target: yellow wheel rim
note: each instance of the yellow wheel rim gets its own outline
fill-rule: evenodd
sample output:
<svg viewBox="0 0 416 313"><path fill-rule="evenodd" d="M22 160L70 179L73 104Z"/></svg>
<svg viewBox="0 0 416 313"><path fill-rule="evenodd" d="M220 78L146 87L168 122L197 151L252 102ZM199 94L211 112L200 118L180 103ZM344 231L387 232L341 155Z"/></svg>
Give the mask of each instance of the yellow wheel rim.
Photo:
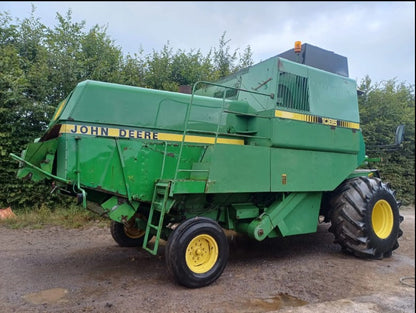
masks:
<svg viewBox="0 0 416 313"><path fill-rule="evenodd" d="M142 237L143 235L144 237L145 231L143 230L134 228L130 228L124 227L124 231L127 237L134 239L137 239Z"/></svg>
<svg viewBox="0 0 416 313"><path fill-rule="evenodd" d="M190 241L187 247L186 252L186 263L188 267L192 272L200 274L208 272L215 264L218 258L219 251L217 243L215 239L211 236L206 234L199 235Z"/></svg>
<svg viewBox="0 0 416 313"><path fill-rule="evenodd" d="M379 238L384 239L388 237L391 233L393 228L393 224L394 220L392 208L388 202L384 200L380 200L376 202L373 208L372 215L372 226L375 233Z"/></svg>

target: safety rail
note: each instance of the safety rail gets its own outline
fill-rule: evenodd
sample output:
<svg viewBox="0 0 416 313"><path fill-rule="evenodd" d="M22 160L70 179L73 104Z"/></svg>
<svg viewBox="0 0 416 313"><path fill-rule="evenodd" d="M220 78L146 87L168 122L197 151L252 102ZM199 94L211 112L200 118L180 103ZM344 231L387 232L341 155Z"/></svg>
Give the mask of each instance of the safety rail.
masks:
<svg viewBox="0 0 416 313"><path fill-rule="evenodd" d="M273 99L275 95L273 94L267 94L255 91L223 85L205 81L198 81L193 85L191 97L190 101L187 106L184 123L184 128L178 156L176 168L174 177L174 181L177 181L179 172L199 172L203 171L206 172L209 170L193 169L179 169L182 158L184 144L186 140L186 136L188 132L197 133L210 133L215 135L214 144L217 144L219 136L223 135L244 138L251 138L255 137L248 134L240 134L220 133L220 129L223 113L230 114L234 114L242 116L248 116L253 117L257 115L253 114L241 112L226 110L225 105L226 98L226 94L227 90L231 90L245 92L252 94L260 95L269 97ZM216 131L197 130L188 128L190 122L191 110L193 105L196 88L200 84L215 86L223 89L221 107L218 116ZM213 108L212 107L208 106L203 106L207 107ZM213 107L217 109L220 107Z"/></svg>

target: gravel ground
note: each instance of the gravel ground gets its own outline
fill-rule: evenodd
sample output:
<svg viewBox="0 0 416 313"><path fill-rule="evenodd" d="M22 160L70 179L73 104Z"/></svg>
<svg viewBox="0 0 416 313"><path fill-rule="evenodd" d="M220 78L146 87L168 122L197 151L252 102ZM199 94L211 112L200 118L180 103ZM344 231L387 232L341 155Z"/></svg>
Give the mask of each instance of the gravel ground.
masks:
<svg viewBox="0 0 416 313"><path fill-rule="evenodd" d="M198 289L190 289L177 285L168 274L164 259L164 244L160 246L158 256L153 256L139 248L120 248L113 240L108 229L95 226L79 229L66 229L58 227L48 227L38 230L11 230L0 225L0 312L141 312L164 313L169 312L256 313L260 312L299 313L318 312L322 313L381 312L397 313L402 312L415 312L415 208L407 207L400 210L405 219L401 226L404 232L399 241L400 247L394 251L391 258L370 261L343 254L339 246L333 243L333 236L328 230L329 224L320 224L317 233L270 240L259 243L248 242L230 235L230 258L222 276L210 286Z"/></svg>

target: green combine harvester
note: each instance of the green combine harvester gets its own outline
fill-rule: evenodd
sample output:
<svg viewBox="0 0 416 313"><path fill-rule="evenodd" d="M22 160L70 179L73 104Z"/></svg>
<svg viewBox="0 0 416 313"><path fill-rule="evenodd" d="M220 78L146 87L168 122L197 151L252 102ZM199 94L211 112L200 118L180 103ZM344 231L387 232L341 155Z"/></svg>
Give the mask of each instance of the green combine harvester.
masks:
<svg viewBox="0 0 416 313"><path fill-rule="evenodd" d="M166 240L165 253L167 267L177 282L191 288L206 286L220 277L228 261L229 247L225 230L231 230L257 240L316 232L319 220L331 223L330 230L344 251L361 258L378 259L391 256L401 235L399 205L391 186L381 181L377 170L360 169L367 159L360 124L356 82L348 77L347 58L306 43L295 48L244 69L218 82L196 82L190 94L171 92L93 81L83 81L59 104L45 134L28 145L20 156L10 155L21 164L17 176L35 181L49 179L62 193L75 196L83 207L111 219L111 235L120 246L141 246L153 255L157 254L161 239Z"/></svg>

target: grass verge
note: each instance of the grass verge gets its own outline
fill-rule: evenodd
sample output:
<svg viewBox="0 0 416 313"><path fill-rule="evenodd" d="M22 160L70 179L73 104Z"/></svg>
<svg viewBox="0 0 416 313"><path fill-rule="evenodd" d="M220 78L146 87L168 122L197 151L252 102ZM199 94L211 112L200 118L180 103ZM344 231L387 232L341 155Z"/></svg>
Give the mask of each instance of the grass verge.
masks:
<svg viewBox="0 0 416 313"><path fill-rule="evenodd" d="M38 209L21 209L14 211L15 217L2 220L0 220L0 226L4 226L13 229L19 229L23 228L36 229L42 228L46 226L60 226L66 228L78 228L90 225L96 225L102 227L108 226L108 219L102 218L96 214L78 206L72 206L68 208L56 208L52 209L43 205Z"/></svg>

